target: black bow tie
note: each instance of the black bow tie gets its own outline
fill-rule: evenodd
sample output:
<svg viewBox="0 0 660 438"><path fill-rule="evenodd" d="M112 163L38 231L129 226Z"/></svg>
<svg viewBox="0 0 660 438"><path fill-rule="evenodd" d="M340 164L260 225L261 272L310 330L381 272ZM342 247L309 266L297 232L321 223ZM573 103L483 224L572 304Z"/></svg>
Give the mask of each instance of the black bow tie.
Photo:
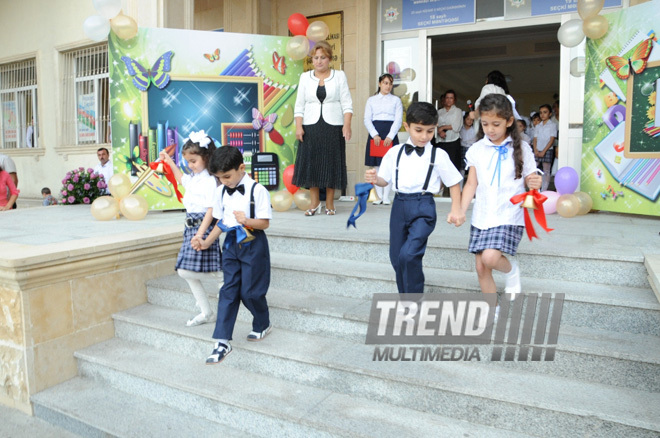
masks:
<svg viewBox="0 0 660 438"><path fill-rule="evenodd" d="M406 155L410 155L414 150L420 157L423 155L425 148L424 146L414 146L409 144L405 144L405 151Z"/></svg>
<svg viewBox="0 0 660 438"><path fill-rule="evenodd" d="M226 187L227 194L231 196L233 193L237 191L244 195L245 193L244 185L242 183L234 188Z"/></svg>

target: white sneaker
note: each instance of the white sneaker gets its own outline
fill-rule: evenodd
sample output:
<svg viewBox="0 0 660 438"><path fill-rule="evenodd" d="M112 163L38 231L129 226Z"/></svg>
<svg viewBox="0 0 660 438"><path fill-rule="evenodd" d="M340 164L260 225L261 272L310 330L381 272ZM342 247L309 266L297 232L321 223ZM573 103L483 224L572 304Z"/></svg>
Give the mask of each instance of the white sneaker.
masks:
<svg viewBox="0 0 660 438"><path fill-rule="evenodd" d="M513 302L517 294L521 293L520 274L519 267L517 261L513 260L510 261L512 268L510 272L506 274L505 293L510 294L510 298Z"/></svg>
<svg viewBox="0 0 660 438"><path fill-rule="evenodd" d="M382 200L378 200L373 202L372 201L372 205L379 205L383 204L383 201Z"/></svg>
<svg viewBox="0 0 660 438"><path fill-rule="evenodd" d="M196 316L192 319L188 321L187 320L186 326L191 327L196 326L207 323L211 323L216 321L216 315L212 312L211 314L207 315L203 313L201 313Z"/></svg>

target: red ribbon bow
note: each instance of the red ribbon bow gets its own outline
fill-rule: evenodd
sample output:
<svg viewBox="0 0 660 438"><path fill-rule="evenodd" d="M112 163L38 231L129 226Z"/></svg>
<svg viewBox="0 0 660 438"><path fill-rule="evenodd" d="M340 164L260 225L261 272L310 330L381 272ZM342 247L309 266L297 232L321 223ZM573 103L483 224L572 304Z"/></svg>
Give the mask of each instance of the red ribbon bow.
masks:
<svg viewBox="0 0 660 438"><path fill-rule="evenodd" d="M527 192L514 196L510 199L510 203L517 204L524 201L527 196L532 196L535 208L534 215L539 225L547 232L553 231L554 230L547 227L545 213L542 204L547 200L546 196L540 193L535 189L534 189ZM538 237L535 231L527 208L525 208L524 213L525 228L530 241L535 237L538 238Z"/></svg>
<svg viewBox="0 0 660 438"><path fill-rule="evenodd" d="M178 189L178 185L175 177L171 168L167 163L160 161L156 162L152 162L148 164L150 168L155 171L161 164L162 166L163 172L166 178L172 185L177 196L178 201L182 204L182 195Z"/></svg>

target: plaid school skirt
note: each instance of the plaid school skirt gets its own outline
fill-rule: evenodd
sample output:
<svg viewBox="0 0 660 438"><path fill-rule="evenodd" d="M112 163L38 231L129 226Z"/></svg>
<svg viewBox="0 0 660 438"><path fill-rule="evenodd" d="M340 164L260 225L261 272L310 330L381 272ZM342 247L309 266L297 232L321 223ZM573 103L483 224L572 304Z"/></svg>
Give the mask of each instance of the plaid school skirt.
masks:
<svg viewBox="0 0 660 438"><path fill-rule="evenodd" d="M198 272L216 272L222 270L222 258L218 238L207 250L198 251L194 250L190 244L191 240L197 232L200 227L197 226L193 227L184 227L183 243L178 254L175 270L182 269ZM203 219L205 213L187 213L186 218L190 218L193 220ZM206 238L215 225L215 219L204 234L204 238Z"/></svg>
<svg viewBox="0 0 660 438"><path fill-rule="evenodd" d="M539 163L551 163L553 162L555 153L554 146L551 146L546 152L543 157L539 158L540 157L536 157L536 162Z"/></svg>
<svg viewBox="0 0 660 438"><path fill-rule="evenodd" d="M482 252L486 249L494 249L515 256L517 251L518 246L523 236L524 226L508 225L503 225L491 228L484 230L471 226L468 252L476 254Z"/></svg>

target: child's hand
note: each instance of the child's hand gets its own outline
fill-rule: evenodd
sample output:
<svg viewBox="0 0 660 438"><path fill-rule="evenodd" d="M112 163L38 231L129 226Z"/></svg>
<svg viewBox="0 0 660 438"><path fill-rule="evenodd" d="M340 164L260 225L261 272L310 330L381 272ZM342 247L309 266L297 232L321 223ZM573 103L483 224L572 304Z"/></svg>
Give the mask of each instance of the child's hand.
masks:
<svg viewBox="0 0 660 438"><path fill-rule="evenodd" d="M381 141L381 137L377 135L378 136L373 137L373 139L375 146L379 146Z"/></svg>
<svg viewBox="0 0 660 438"><path fill-rule="evenodd" d="M384 141L384 146L386 147L390 147L392 144L393 140L391 138L387 137L386 138Z"/></svg>
<svg viewBox="0 0 660 438"><path fill-rule="evenodd" d="M191 247L197 251L198 251L202 250L202 246L203 238L199 236L195 235L191 240Z"/></svg>
<svg viewBox="0 0 660 438"><path fill-rule="evenodd" d="M375 184L377 180L377 173L376 169L372 168L371 169L367 169L365 172L365 182Z"/></svg>
<svg viewBox="0 0 660 438"><path fill-rule="evenodd" d="M161 152L160 150L159 156L160 160L166 163L171 165L173 162L169 154L163 150Z"/></svg>
<svg viewBox="0 0 660 438"><path fill-rule="evenodd" d="M247 219L244 211L233 211L233 213L238 223L245 227L247 220Z"/></svg>
<svg viewBox="0 0 660 438"><path fill-rule="evenodd" d="M531 189L535 189L537 190L541 188L542 184L542 175L532 174L527 177L527 186Z"/></svg>
<svg viewBox="0 0 660 438"><path fill-rule="evenodd" d="M451 211L450 212L447 217L447 222L451 224L452 223L457 227L461 226L466 221L466 217L464 213Z"/></svg>

